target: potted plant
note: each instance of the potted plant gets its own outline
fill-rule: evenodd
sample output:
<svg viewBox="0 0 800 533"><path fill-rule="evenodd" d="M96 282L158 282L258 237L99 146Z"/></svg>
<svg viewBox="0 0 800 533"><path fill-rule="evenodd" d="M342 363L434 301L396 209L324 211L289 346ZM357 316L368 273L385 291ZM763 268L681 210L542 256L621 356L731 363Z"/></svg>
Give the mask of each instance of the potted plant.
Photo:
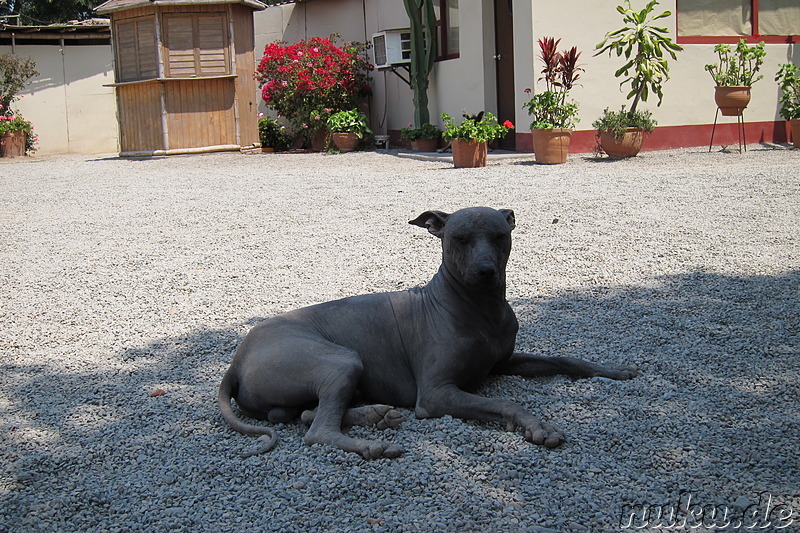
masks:
<svg viewBox="0 0 800 533"><path fill-rule="evenodd" d="M401 139L410 141L413 149L419 152L435 152L438 145L439 138L441 133L438 127L430 123L426 123L415 129L411 123L409 127L400 129Z"/></svg>
<svg viewBox="0 0 800 533"><path fill-rule="evenodd" d="M542 72L546 85L546 91L534 94L528 102L523 105L533 120L530 125L536 162L547 164L558 164L566 162L572 130L577 122L578 105L566 98L583 70L576 65L580 54L575 46L563 52L558 52L557 47L560 42L552 37L544 37L538 41L540 49L540 57L545 64ZM530 94L532 89L525 89L526 93Z"/></svg>
<svg viewBox="0 0 800 533"><path fill-rule="evenodd" d="M651 130L656 125L649 112L642 112L637 109L639 102L646 102L651 93L658 96L658 107L663 100L663 85L669 78L668 54L674 61L682 47L672 41L667 28L656 26L655 21L672 15L669 10L654 16L653 11L658 1L652 0L639 12L632 10L630 0L626 0L625 4L616 7L623 16L624 27L606 34L605 39L596 46L595 56L605 52L626 57L626 63L614 73L616 77L625 76L619 86L631 85L626 99L633 99L627 111L623 105L619 115L606 108L602 116L592 124L598 131L599 147L611 157L618 158L635 156L639 152L644 131L649 131L641 126L646 123ZM611 122L617 126L612 131L606 128Z"/></svg>
<svg viewBox="0 0 800 533"><path fill-rule="evenodd" d="M486 165L486 160L489 142L504 137L515 125L507 119L502 125L498 124L495 116L491 113L483 111L473 116L463 113L464 119L460 124L456 125L452 116L446 113L441 114L445 129L442 134L443 139L451 142L454 165L457 168L482 167Z"/></svg>
<svg viewBox="0 0 800 533"><path fill-rule="evenodd" d="M793 146L800 149L800 65L788 63L779 65L779 69L774 80L779 83L782 94L780 101L781 105L780 114L785 120L789 121L791 128Z"/></svg>
<svg viewBox="0 0 800 533"><path fill-rule="evenodd" d="M716 84L715 91L715 101L723 116L741 116L744 108L746 108L750 100L750 91L752 84L761 79L763 75L756 76L763 63L766 54L764 41L749 47L745 39L740 39L735 48L728 44L717 44L714 49L717 53L719 58L719 63L705 65L705 70L709 72Z"/></svg>
<svg viewBox="0 0 800 533"><path fill-rule="evenodd" d="M331 113L356 107L371 94L369 72L375 67L367 61L365 54L366 43L346 42L337 45L338 36L333 35L329 38L314 37L291 44L280 42L269 43L265 48L264 54L257 68L256 78L261 88L261 95L267 107L275 110L279 116L287 119L295 132L302 132L314 149L323 150L326 143L326 123Z"/></svg>
<svg viewBox="0 0 800 533"><path fill-rule="evenodd" d="M35 69L35 62L30 58L24 59L15 54L0 54L0 155L10 157L23 155L28 151L35 151L36 136L32 133L33 125L11 109L11 104L19 98L18 94L32 78L40 74Z"/></svg>
<svg viewBox="0 0 800 533"><path fill-rule="evenodd" d="M16 157L25 155L28 151L35 151L36 147L37 137L33 132L33 128L32 124L20 115L7 110L0 105L0 156L5 157Z"/></svg>
<svg viewBox="0 0 800 533"><path fill-rule="evenodd" d="M349 152L356 149L364 135L373 133L367 125L367 116L356 109L346 111L342 111L332 114L327 121L327 128L331 135L334 143L340 152Z"/></svg>
<svg viewBox="0 0 800 533"><path fill-rule="evenodd" d="M259 137L263 152L285 151L289 148L292 142L292 138L283 125L279 124L276 120L269 117L264 117L262 113L259 113L258 127L259 131Z"/></svg>

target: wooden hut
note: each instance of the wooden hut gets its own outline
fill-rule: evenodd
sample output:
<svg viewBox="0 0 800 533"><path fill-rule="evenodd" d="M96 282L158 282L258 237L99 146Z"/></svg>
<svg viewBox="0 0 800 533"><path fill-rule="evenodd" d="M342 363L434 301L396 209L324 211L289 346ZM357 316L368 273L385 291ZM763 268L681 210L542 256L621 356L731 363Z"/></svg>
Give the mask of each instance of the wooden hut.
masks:
<svg viewBox="0 0 800 533"><path fill-rule="evenodd" d="M116 91L121 156L175 154L231 150L258 145L257 90L254 74L255 68L253 11L265 9L264 3L254 0L109 0L95 8L98 14L110 16L115 65Z"/></svg>

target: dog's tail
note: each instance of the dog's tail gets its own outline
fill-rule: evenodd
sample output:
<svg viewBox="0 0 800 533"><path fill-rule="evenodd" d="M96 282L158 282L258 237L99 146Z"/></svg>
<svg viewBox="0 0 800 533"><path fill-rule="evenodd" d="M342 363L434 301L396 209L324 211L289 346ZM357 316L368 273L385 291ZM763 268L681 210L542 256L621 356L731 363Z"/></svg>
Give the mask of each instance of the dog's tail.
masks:
<svg viewBox="0 0 800 533"><path fill-rule="evenodd" d="M231 401L233 396L238 388L238 381L236 371L232 365L226 373L219 388L218 397L218 404L224 420L233 429L243 434L256 435L263 435L258 440L266 442L263 446L254 451L243 454L243 457L248 457L266 452L272 449L277 442L278 438L276 433L269 428L248 424L237 418L231 406Z"/></svg>

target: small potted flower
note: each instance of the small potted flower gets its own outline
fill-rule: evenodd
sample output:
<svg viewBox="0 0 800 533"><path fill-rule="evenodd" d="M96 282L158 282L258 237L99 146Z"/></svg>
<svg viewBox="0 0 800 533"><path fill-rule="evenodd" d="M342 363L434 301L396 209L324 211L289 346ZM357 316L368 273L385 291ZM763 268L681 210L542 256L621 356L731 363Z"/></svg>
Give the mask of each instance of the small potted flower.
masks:
<svg viewBox="0 0 800 533"><path fill-rule="evenodd" d="M340 152L349 152L355 150L364 136L372 133L367 124L367 116L357 109L353 109L348 111L340 111L331 115L327 122L327 129L331 134L333 142Z"/></svg>
<svg viewBox="0 0 800 533"><path fill-rule="evenodd" d="M331 108L323 108L316 110L312 110L309 115L307 120L302 126L305 130L308 143L312 151L319 152L325 150L330 141L327 125L328 120L335 111Z"/></svg>
<svg viewBox="0 0 800 533"><path fill-rule="evenodd" d="M401 139L410 141L413 149L419 152L434 152L437 148L441 132L438 127L430 123L426 123L415 129L411 123L408 128L401 128Z"/></svg>
<svg viewBox="0 0 800 533"><path fill-rule="evenodd" d="M292 143L292 138L283 125L279 124L276 120L259 113L258 127L259 131L259 137L263 152L286 151Z"/></svg>
<svg viewBox="0 0 800 533"><path fill-rule="evenodd" d="M446 113L441 114L445 129L442 136L445 141L451 141L454 165L457 168L481 167L485 166L489 142L504 137L510 129L515 127L511 121L507 120L502 124L498 124L496 117L490 112L481 112L473 116L463 113L464 119L459 125L455 124L453 117Z"/></svg>
<svg viewBox="0 0 800 533"><path fill-rule="evenodd" d="M616 8L623 16L624 27L605 34L605 39L597 45L595 56L606 52L626 59L626 63L614 73L616 77L625 76L620 85L630 84L630 90L626 97L633 100L627 110L623 105L619 112L605 108L602 116L592 123L597 132L598 148L613 158L635 157L641 150L644 132L652 132L655 126L651 112L637 110L639 102L646 102L650 94L655 94L658 98L657 106L661 104L663 97L663 85L669 78L669 68L667 55L677 60L676 52L681 51L682 47L674 42L668 35L668 29L654 24L656 20L669 17L672 12L666 11L654 16L653 11L659 1L651 0L641 11L634 11L629 0Z"/></svg>
<svg viewBox="0 0 800 533"><path fill-rule="evenodd" d="M792 140L794 147L800 148L800 65L789 63L778 65L780 68L776 75L775 80L778 83L782 93L780 100L781 106L780 115L791 124Z"/></svg>
<svg viewBox="0 0 800 533"><path fill-rule="evenodd" d="M728 44L718 44L713 49L718 53L719 63L705 65L705 70L709 72L715 82L715 102L723 116L740 116L749 103L751 96L750 91L753 83L761 79L763 75L756 76L763 63L766 54L764 41L749 47L745 39L740 39L735 48Z"/></svg>
<svg viewBox="0 0 800 533"><path fill-rule="evenodd" d="M3 108L0 105L0 156L5 157L17 157L25 155L27 152L36 150L37 137L33 132L33 128L32 124L21 116Z"/></svg>
<svg viewBox="0 0 800 533"><path fill-rule="evenodd" d="M523 105L533 120L530 126L531 130L535 157L537 162L545 164L560 164L566 162L572 131L577 122L578 104L567 99L569 93L583 69L576 65L580 55L576 46L562 52L556 51L560 41L550 37L544 37L538 41L540 49L540 57L545 64L542 72L546 85L546 91L535 93L528 102ZM525 89L526 93L530 94L532 89Z"/></svg>

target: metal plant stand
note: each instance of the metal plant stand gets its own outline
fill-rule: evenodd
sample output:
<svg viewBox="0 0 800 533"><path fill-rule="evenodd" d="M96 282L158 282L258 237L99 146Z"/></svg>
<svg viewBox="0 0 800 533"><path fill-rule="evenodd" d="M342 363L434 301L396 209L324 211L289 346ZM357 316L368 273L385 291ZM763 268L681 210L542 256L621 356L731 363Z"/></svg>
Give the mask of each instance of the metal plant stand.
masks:
<svg viewBox="0 0 800 533"><path fill-rule="evenodd" d="M726 108L724 109L735 109L736 111L735 115L737 119L737 130L739 145L739 152L741 153L746 150L745 125L743 118L743 112L744 108ZM721 108L717 106L714 123L712 131L711 141L709 145L709 152L711 152L718 118ZM732 116L730 115L722 114L725 116Z"/></svg>

